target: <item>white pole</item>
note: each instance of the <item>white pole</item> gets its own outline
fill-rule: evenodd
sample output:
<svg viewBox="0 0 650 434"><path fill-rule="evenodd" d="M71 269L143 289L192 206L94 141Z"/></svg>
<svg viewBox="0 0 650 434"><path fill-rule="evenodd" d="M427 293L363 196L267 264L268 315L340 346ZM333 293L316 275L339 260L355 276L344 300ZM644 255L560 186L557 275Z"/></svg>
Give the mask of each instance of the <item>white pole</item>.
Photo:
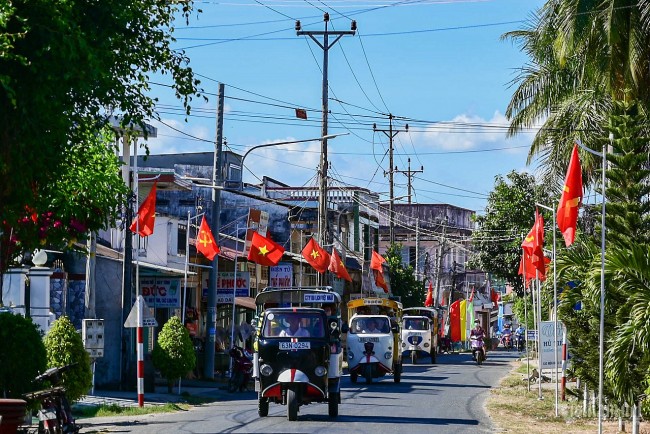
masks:
<svg viewBox="0 0 650 434"><path fill-rule="evenodd" d="M599 350L599 388L598 395L598 433L602 434L603 430L602 424L603 414L603 384L604 380L603 376L604 370L604 327L605 305L605 244L606 222L606 179L607 161L606 157L607 149L607 143L603 141L602 156L603 160L602 175L602 205L601 228L601 283L600 306L600 327ZM611 142L613 139L613 134L610 133L609 138Z"/></svg>
<svg viewBox="0 0 650 434"><path fill-rule="evenodd" d="M185 253L184 276L184 287L182 303L181 321L184 328L185 326L186 303L187 293L188 266L189 256L189 247L190 225L191 222L190 217L190 211L188 211L187 218L186 240ZM179 377L178 388L178 394L181 395L181 383L182 379Z"/></svg>
<svg viewBox="0 0 650 434"><path fill-rule="evenodd" d="M238 231L239 227L237 223L236 227L235 242L235 247L234 270L233 294L232 307L232 317L231 343L231 348L234 347L235 325L235 315L236 307L235 303L237 282L237 269L238 243L239 239L238 236L239 232ZM232 357L230 357L229 362L229 371L232 378Z"/></svg>
<svg viewBox="0 0 650 434"><path fill-rule="evenodd" d="M538 330L538 372L539 376L538 381L538 400L543 400L542 387L542 368L541 357L542 351L541 344L541 323L542 319L541 306L541 283L539 279L539 271L536 271L537 296L538 322L537 326Z"/></svg>
<svg viewBox="0 0 650 434"><path fill-rule="evenodd" d="M527 368L527 389L530 393L530 360L528 351L528 333L527 310L527 295L526 284L527 280L526 275L526 268L525 253L522 249L523 277L524 306L525 314L525 330L526 334L525 339L526 352Z"/></svg>
<svg viewBox="0 0 650 434"><path fill-rule="evenodd" d="M558 319L557 304L557 291L556 268L556 210L553 208L553 247L552 251L553 271L553 290L554 298L553 302L554 310L554 342L553 346L554 350L554 358L555 366L554 364L555 382L555 416L558 417L559 413L559 394L558 371L558 348L557 344L558 340L557 328L558 324L557 317Z"/></svg>

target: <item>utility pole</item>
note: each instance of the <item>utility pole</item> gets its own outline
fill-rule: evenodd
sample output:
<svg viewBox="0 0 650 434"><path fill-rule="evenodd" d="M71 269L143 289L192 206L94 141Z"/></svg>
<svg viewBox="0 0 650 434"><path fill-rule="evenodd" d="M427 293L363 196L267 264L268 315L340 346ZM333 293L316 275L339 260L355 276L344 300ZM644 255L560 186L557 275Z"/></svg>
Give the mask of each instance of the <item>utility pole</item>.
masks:
<svg viewBox="0 0 650 434"><path fill-rule="evenodd" d="M441 246L439 255L438 256L438 261L436 273L436 302L439 307L440 303L440 295L441 278L443 263L443 258L445 254L446 246L446 221L442 228L442 234L440 246ZM450 294L448 305L452 303L453 290Z"/></svg>
<svg viewBox="0 0 650 434"><path fill-rule="evenodd" d="M220 232L220 210L221 188L223 179L222 166L223 120L224 110L224 84L219 82L218 91L216 126L216 136L213 171L212 186L211 228L214 234L218 237ZM206 337L204 369L204 377L210 379L214 379L214 365L216 330L216 324L217 312L216 307L217 291L216 287L218 272L218 255L215 255L212 261L212 268L210 268L207 300Z"/></svg>
<svg viewBox="0 0 650 434"><path fill-rule="evenodd" d="M415 264L416 280L418 281L420 280L419 261L419 218L416 218L416 222L415 243Z"/></svg>
<svg viewBox="0 0 650 434"><path fill-rule="evenodd" d="M376 124L373 124L373 129L376 133L378 131L384 133L389 139L389 171L383 173L389 175L389 233L390 243L394 244L395 240L394 227L394 183L393 174L397 171L397 167L393 165L393 138L402 130L393 130L392 119L393 121L393 115L389 114L389 130L381 129L377 129ZM407 124L404 131L408 131L408 124ZM410 202L410 190L409 192L409 204Z"/></svg>
<svg viewBox="0 0 650 434"><path fill-rule="evenodd" d="M320 241L322 245L326 245L328 241L327 199L328 165L327 143L328 127L328 61L329 49L333 46L345 35L354 35L356 32L356 21L351 21L351 31L336 31L328 30L329 14L324 13L325 31L302 31L300 21L296 20L295 29L298 36L304 35L308 36L322 49L324 54L322 72L323 72L322 87L322 108L321 155L319 177L320 175L319 190L319 211L318 226ZM329 39L330 35L337 37L330 43ZM323 41L321 42L314 36L323 36Z"/></svg>
<svg viewBox="0 0 650 434"><path fill-rule="evenodd" d="M395 171L403 174L407 176L408 188L408 204L411 204L412 190L412 179L415 173L423 173L423 167L422 165L420 170L411 170L411 164L410 166L411 161L409 157L408 159L408 170L398 170L396 166Z"/></svg>

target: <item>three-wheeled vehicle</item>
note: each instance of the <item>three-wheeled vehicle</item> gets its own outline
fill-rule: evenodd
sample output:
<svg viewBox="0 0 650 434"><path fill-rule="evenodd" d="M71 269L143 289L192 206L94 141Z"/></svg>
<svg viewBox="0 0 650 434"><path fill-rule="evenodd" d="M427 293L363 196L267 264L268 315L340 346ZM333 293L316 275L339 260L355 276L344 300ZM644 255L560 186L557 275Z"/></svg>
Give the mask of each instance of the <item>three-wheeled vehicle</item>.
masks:
<svg viewBox="0 0 650 434"><path fill-rule="evenodd" d="M258 412L260 417L268 416L269 402L287 405L287 420L296 421L300 406L316 402L328 402L328 416L337 417L340 400L340 383L343 359L341 341L340 296L329 287L315 288L266 288L257 295L256 302L258 309L257 332L253 362L253 376L255 380L255 389L258 393Z"/></svg>
<svg viewBox="0 0 650 434"><path fill-rule="evenodd" d="M349 301L347 305L348 309L349 324L347 338L347 348L348 368L351 380L354 384L360 376L364 377L367 384L371 383L373 378L382 377L391 373L396 384L401 381L402 363L401 352L399 346L399 324L402 312L402 304L394 300L382 298L362 298Z"/></svg>
<svg viewBox="0 0 650 434"><path fill-rule="evenodd" d="M416 364L418 358L422 356L430 358L431 363L436 363L436 357L438 345L438 314L436 309L423 307L416 307L403 309L401 340L401 348L403 356L410 356L412 364Z"/></svg>

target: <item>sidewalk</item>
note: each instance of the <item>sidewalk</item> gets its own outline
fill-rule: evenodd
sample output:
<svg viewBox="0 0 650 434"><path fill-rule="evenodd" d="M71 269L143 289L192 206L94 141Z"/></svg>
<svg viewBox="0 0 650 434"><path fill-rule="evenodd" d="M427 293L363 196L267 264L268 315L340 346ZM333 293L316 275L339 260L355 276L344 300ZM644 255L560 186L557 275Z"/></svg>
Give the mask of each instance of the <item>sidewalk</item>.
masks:
<svg viewBox="0 0 650 434"><path fill-rule="evenodd" d="M155 392L144 392L145 406L149 406L162 405L168 403L187 402L188 395L194 398L198 398L207 400L222 401L236 399L238 395L242 395L242 393L229 393L227 390L227 382L223 380L214 381L204 380L183 380L181 383L181 394L178 393L178 382L175 383L172 389L172 393L168 393L168 389L167 384L157 381L155 385ZM101 390L95 389L94 394L82 397L75 405L82 406L116 405L122 407L133 407L138 406L137 391ZM250 391L253 388L252 383L248 386Z"/></svg>

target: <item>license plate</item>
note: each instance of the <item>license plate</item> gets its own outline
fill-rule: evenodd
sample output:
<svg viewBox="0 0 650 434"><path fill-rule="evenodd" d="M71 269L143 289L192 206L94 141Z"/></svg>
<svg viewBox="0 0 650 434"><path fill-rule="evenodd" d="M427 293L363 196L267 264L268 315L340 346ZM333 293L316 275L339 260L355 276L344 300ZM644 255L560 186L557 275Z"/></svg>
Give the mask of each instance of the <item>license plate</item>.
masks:
<svg viewBox="0 0 650 434"><path fill-rule="evenodd" d="M373 337L361 338L360 336L359 341L360 342L379 342L379 338L377 337Z"/></svg>
<svg viewBox="0 0 650 434"><path fill-rule="evenodd" d="M310 349L310 342L280 342L279 345L279 349L282 350L291 350Z"/></svg>

